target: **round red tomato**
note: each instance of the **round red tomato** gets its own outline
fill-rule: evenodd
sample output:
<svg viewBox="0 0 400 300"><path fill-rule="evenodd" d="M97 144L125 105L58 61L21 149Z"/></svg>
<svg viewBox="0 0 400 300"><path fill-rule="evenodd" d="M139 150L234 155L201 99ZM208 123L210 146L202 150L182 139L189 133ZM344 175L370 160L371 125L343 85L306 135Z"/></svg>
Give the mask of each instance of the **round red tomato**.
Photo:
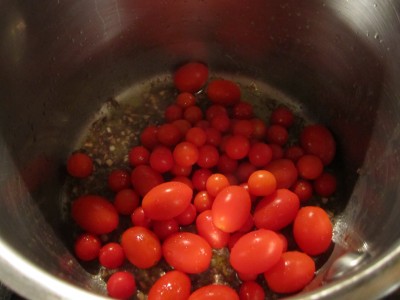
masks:
<svg viewBox="0 0 400 300"><path fill-rule="evenodd" d="M301 291L307 284L309 284L314 277L315 269L315 264L313 259L304 253L296 251L290 251L282 254L280 260L268 271L264 273L264 276L269 288L276 293L292 293Z"/></svg>
<svg viewBox="0 0 400 300"><path fill-rule="evenodd" d="M97 234L106 234L116 229L119 223L119 217L117 212L114 206L106 199L100 196L94 195L88 195L80 197L72 203L71 213L72 217L79 226L90 233Z"/></svg>
<svg viewBox="0 0 400 300"><path fill-rule="evenodd" d="M181 66L175 71L174 76L174 83L176 88L181 92L185 92L194 93L200 90L205 84L208 78L208 68L205 64L197 62L190 62Z"/></svg>
<svg viewBox="0 0 400 300"><path fill-rule="evenodd" d="M190 294L191 286L191 282L189 277L184 273L180 271L174 270L168 272L157 280L153 285L150 290L148 294L148 300L187 300Z"/></svg>
<svg viewBox="0 0 400 300"><path fill-rule="evenodd" d="M232 136L227 138L225 145L225 152L229 158L237 160L245 158L248 154L250 149L250 144L249 139L241 135L234 135Z"/></svg>
<svg viewBox="0 0 400 300"><path fill-rule="evenodd" d="M162 246L162 252L167 263L175 269L190 274L197 274L206 271L211 263L212 251L211 247L205 239L198 235L188 232L181 232L169 236L164 242Z"/></svg>
<svg viewBox="0 0 400 300"><path fill-rule="evenodd" d="M264 300L265 298L265 294L264 290L259 284L254 281L247 281L243 283L242 284L239 291L240 300Z"/></svg>
<svg viewBox="0 0 400 300"><path fill-rule="evenodd" d="M215 104L220 104L226 106L235 104L240 101L241 96L241 92L239 86L235 83L229 80L221 79L217 79L210 82L206 90L207 95L211 101Z"/></svg>
<svg viewBox="0 0 400 300"><path fill-rule="evenodd" d="M83 261L90 261L96 259L99 255L99 254L101 247L101 242L99 238L95 235L86 233L81 235L76 239L76 240L74 244L74 251L77 258Z"/></svg>
<svg viewBox="0 0 400 300"><path fill-rule="evenodd" d="M193 190L183 183L171 181L172 182L166 182L159 185L150 190L144 197L142 201L142 206L145 213L148 217L154 220L168 220L173 218L184 212L189 205L191 201L193 194Z"/></svg>
<svg viewBox="0 0 400 300"><path fill-rule="evenodd" d="M253 217L256 227L261 228L268 229L276 231L281 229L292 223L296 216L300 206L300 202L298 196L290 190L286 189L279 189L272 194L263 198L257 205L255 209Z"/></svg>
<svg viewBox="0 0 400 300"><path fill-rule="evenodd" d="M331 245L332 235L332 224L328 215L322 208L314 206L308 206L300 209L294 221L293 230L294 237L297 244L301 250L310 255L318 255L323 253L328 250L329 246Z"/></svg>
<svg viewBox="0 0 400 300"><path fill-rule="evenodd" d="M250 194L256 196L266 196L272 194L276 189L277 184L276 180L274 176L271 172L264 170L258 170L254 172L253 172L248 179L248 186Z"/></svg>
<svg viewBox="0 0 400 300"><path fill-rule="evenodd" d="M130 175L128 171L120 169L116 169L118 170L114 170L109 174L108 179L108 186L112 191L117 192L130 186Z"/></svg>
<svg viewBox="0 0 400 300"><path fill-rule="evenodd" d="M233 232L238 230L245 224L248 219L250 213L251 205L251 201L250 196L246 189L240 186L232 185L221 190L218 194L214 200L212 207L212 217L214 225L221 230L228 233Z"/></svg>
<svg viewBox="0 0 400 300"><path fill-rule="evenodd" d="M260 229L247 233L240 238L231 249L230 262L233 268L238 272L248 274L259 274L265 272L271 268L274 264L278 262L281 256L283 247L281 239L274 231L264 229Z"/></svg>
<svg viewBox="0 0 400 300"><path fill-rule="evenodd" d="M318 156L309 154L307 154L298 159L298 160L296 164L298 170L299 176L305 179L313 180L317 178L322 174L323 170L323 164L321 160Z"/></svg>
<svg viewBox="0 0 400 300"><path fill-rule="evenodd" d="M213 223L211 210L206 210L198 215L196 221L196 227L198 234L208 241L211 247L217 249L225 247L229 243L230 234L222 231L216 227Z"/></svg>
<svg viewBox="0 0 400 300"><path fill-rule="evenodd" d="M327 172L325 172L315 180L313 185L316 193L321 196L324 197L328 197L332 195L336 190L337 186L337 181L335 176L334 175Z"/></svg>
<svg viewBox="0 0 400 300"><path fill-rule="evenodd" d="M212 284L200 288L193 292L188 299L189 300L239 300L239 297L235 290L228 286L219 284Z"/></svg>
<svg viewBox="0 0 400 300"><path fill-rule="evenodd" d="M319 124L311 125L304 128L300 136L300 140L302 148L307 152L305 153L313 154L319 157L322 161L324 165L328 165L333 159L335 155L336 151L336 143L330 131L324 126Z"/></svg>
<svg viewBox="0 0 400 300"><path fill-rule="evenodd" d="M129 189L124 189L119 191L115 196L114 201L114 205L117 211L122 215L131 215L135 209L139 206L140 200L140 199L137 193L132 189L127 188Z"/></svg>
<svg viewBox="0 0 400 300"><path fill-rule="evenodd" d="M161 258L161 247L160 242L156 235L151 231L144 227L136 226L128 229L122 234L121 241L121 245L124 250L127 259L134 265L139 268L146 269L156 265Z"/></svg>
<svg viewBox="0 0 400 300"><path fill-rule="evenodd" d="M164 180L160 173L159 173L147 165L140 165L132 170L131 175L131 182L133 186L135 191L139 193L139 195L143 196L150 190L154 187L164 182Z"/></svg>
<svg viewBox="0 0 400 300"><path fill-rule="evenodd" d="M297 169L295 165L292 160L286 159L277 159L272 161L267 165L265 169L270 172L275 176L277 183L277 188L290 188L296 181L298 177L298 173Z"/></svg>
<svg viewBox="0 0 400 300"><path fill-rule="evenodd" d="M77 178L85 178L91 175L93 171L93 162L91 158L86 154L78 152L75 153L71 155L70 155L67 161L67 170L70 175Z"/></svg>
<svg viewBox="0 0 400 300"><path fill-rule="evenodd" d="M99 261L101 265L105 267L110 269L114 269L120 267L124 263L125 259L125 255L122 246L119 244L114 242L110 242L105 245L100 249L99 256Z"/></svg>
<svg viewBox="0 0 400 300"><path fill-rule="evenodd" d="M120 271L111 275L107 282L107 291L109 296L113 298L120 299L125 300L123 299L128 299L133 296L136 291L136 282L134 277L131 273L124 271Z"/></svg>

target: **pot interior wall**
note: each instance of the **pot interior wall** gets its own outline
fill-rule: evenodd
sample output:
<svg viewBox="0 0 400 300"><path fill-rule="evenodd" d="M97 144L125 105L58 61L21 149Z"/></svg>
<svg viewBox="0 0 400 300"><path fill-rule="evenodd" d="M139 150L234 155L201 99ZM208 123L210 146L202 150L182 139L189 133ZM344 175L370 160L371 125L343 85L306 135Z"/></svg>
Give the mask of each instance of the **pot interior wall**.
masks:
<svg viewBox="0 0 400 300"><path fill-rule="evenodd" d="M92 1L42 1L38 2L4 1L0 4L0 37L3 42L0 46L0 83L2 94L0 102L0 169L0 240L40 267L79 286L102 292L100 284L82 269L69 252L60 233L60 191L64 178L64 161L93 117L110 97L116 97L131 85L170 71L183 61L196 60L207 62L212 70L252 78L269 84L298 100L306 113L314 116L315 120L328 125L338 139L341 160L345 173L343 198L351 199L336 227L336 242L353 251L363 249L371 253L371 262L397 241L399 234L390 229L397 220L400 203L398 199L399 135L397 122L399 109L396 99L399 91L394 82L397 66L388 63L399 56L389 45L394 38L391 25L382 18L394 18L395 8L390 5L375 7L368 1L338 4L333 1L255 1L238 4L231 1L116 1L96 0ZM348 11L364 12L360 14L349 15Z"/></svg>

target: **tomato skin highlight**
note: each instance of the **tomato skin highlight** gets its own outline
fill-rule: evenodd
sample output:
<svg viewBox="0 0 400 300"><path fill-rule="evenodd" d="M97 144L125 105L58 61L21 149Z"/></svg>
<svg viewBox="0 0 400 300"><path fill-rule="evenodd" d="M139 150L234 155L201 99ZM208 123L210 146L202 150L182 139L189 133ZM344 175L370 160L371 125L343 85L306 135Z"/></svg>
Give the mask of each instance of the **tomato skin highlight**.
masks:
<svg viewBox="0 0 400 300"><path fill-rule="evenodd" d="M312 256L321 254L328 250L332 241L332 234L333 226L327 213L322 208L314 206L307 206L300 209L293 223L293 232L295 241L301 250L307 254Z"/></svg>
<svg viewBox="0 0 400 300"><path fill-rule="evenodd" d="M224 106L228 106L233 105L239 102L241 97L241 92L239 86L235 83L229 80L221 79L217 79L210 82L206 90L207 95L211 101L215 104L219 104Z"/></svg>
<svg viewBox="0 0 400 300"><path fill-rule="evenodd" d="M86 195L80 197L72 203L71 212L72 217L79 226L83 229L90 233L97 234L105 234L109 233L117 228L119 223L119 217L117 212L114 206L106 199L100 196L94 195Z"/></svg>
<svg viewBox="0 0 400 300"><path fill-rule="evenodd" d="M146 269L156 265L161 258L161 245L159 240L155 234L151 231L144 227L136 226L128 229L122 234L121 241L121 245L124 250L127 259L134 265L139 268Z"/></svg>
<svg viewBox="0 0 400 300"><path fill-rule="evenodd" d="M212 217L214 225L222 231L230 233L238 230L245 224L248 219L250 213L251 207L251 200L248 191L241 186L231 185L221 190L215 198L212 207Z"/></svg>
<svg viewBox="0 0 400 300"><path fill-rule="evenodd" d="M253 214L254 220L256 227L261 228L277 231L287 226L292 223L296 216L299 210L300 205L300 201L297 195L291 191L286 189L279 189L272 194L263 198L257 205Z"/></svg>
<svg viewBox="0 0 400 300"><path fill-rule="evenodd" d="M189 277L184 273L180 271L174 270L168 272L157 280L153 285L150 290L148 294L148 300L187 300L190 295L191 286L191 282Z"/></svg>
<svg viewBox="0 0 400 300"><path fill-rule="evenodd" d="M168 264L177 270L190 274L197 274L206 271L210 265L212 256L212 251L211 247L205 239L198 235L188 232L180 232L170 236L163 242L162 249L163 255Z"/></svg>
<svg viewBox="0 0 400 300"><path fill-rule="evenodd" d="M315 270L316 270L314 261L311 257L304 253L296 251L290 251L282 254L280 260L268 271L264 273L264 277L270 289L277 293L293 293L301 291L314 277Z"/></svg>
<svg viewBox="0 0 400 300"><path fill-rule="evenodd" d="M174 76L174 83L176 88L181 92L195 93L201 89L205 84L208 78L208 67L204 64L197 62L190 62L181 66L175 71Z"/></svg>
<svg viewBox="0 0 400 300"><path fill-rule="evenodd" d="M274 231L263 229L259 229L245 234L235 243L231 250L230 258L230 262L233 268L238 272L248 274L259 274L267 271L276 263L277 263L281 256L283 248L283 244L280 237Z"/></svg>
<svg viewBox="0 0 400 300"><path fill-rule="evenodd" d="M142 206L145 213L150 219L162 221L163 220L169 220L181 214L190 204L193 194L193 190L183 183L171 181L172 182L166 182L159 185L150 190L144 197L142 201Z"/></svg>
<svg viewBox="0 0 400 300"><path fill-rule="evenodd" d="M224 285L216 284L212 284L200 288L193 292L188 299L189 300L240 300L238 295L235 290L234 291L231 287Z"/></svg>

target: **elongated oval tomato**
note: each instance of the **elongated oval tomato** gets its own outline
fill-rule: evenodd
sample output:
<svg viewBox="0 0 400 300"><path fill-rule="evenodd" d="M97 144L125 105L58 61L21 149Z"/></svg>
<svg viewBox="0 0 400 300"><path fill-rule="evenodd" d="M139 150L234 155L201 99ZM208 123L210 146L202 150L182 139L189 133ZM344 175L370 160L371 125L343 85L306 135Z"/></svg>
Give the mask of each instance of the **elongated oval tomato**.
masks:
<svg viewBox="0 0 400 300"><path fill-rule="evenodd" d="M212 210L206 210L198 215L196 221L196 227L198 234L207 240L211 247L217 249L225 247L229 243L230 234L223 231L219 229L213 224L212 217Z"/></svg>
<svg viewBox="0 0 400 300"><path fill-rule="evenodd" d="M235 243L231 250L230 258L230 262L233 268L238 272L248 274L259 274L268 271L280 259L282 252L283 244L279 236L274 231L263 229L259 229L245 234Z"/></svg>
<svg viewBox="0 0 400 300"><path fill-rule="evenodd" d="M150 190L154 187L164 182L163 178L160 173L159 173L147 165L140 165L132 170L131 175L131 182L133 187L135 191L139 193L139 195L144 196Z"/></svg>
<svg viewBox="0 0 400 300"><path fill-rule="evenodd" d="M127 259L134 265L139 268L146 269L151 267L158 263L161 258L161 245L159 240L155 234L151 231L144 227L136 226L128 229L122 234L121 241L121 245L125 253Z"/></svg>
<svg viewBox="0 0 400 300"><path fill-rule="evenodd" d="M277 231L283 228L292 223L296 216L300 206L300 201L297 195L291 191L287 189L278 189L272 194L263 198L257 205L253 216L256 227L261 228Z"/></svg>
<svg viewBox="0 0 400 300"><path fill-rule="evenodd" d="M144 197L142 203L143 210L148 217L154 220L168 220L173 218L184 212L191 202L193 191L189 186L180 182L172 181L163 183L151 189Z"/></svg>
<svg viewBox="0 0 400 300"><path fill-rule="evenodd" d="M184 92L194 93L200 90L206 82L208 78L208 67L202 63L196 62L190 62L183 65L176 70L174 74L174 82L175 86L179 91Z"/></svg>
<svg viewBox="0 0 400 300"><path fill-rule="evenodd" d="M223 79L215 79L209 83L206 92L209 98L214 104L218 104L226 106L233 105L238 102L239 102L241 97L241 93L240 89L238 85L232 81Z"/></svg>
<svg viewBox="0 0 400 300"><path fill-rule="evenodd" d="M148 300L187 300L190 295L191 286L191 282L189 277L184 273L180 271L174 270L168 272L157 280L153 285L150 290L148 294Z"/></svg>
<svg viewBox="0 0 400 300"><path fill-rule="evenodd" d="M218 194L214 200L212 207L212 217L214 225L221 230L228 233L233 232L238 230L245 224L248 219L250 213L251 207L251 201L250 196L247 190L241 186L231 185L221 190Z"/></svg>
<svg viewBox="0 0 400 300"><path fill-rule="evenodd" d="M265 169L273 174L276 180L278 189L285 188L289 189L296 181L298 177L298 171L295 165L290 159L280 159L276 159L272 161L267 165Z"/></svg>
<svg viewBox="0 0 400 300"><path fill-rule="evenodd" d="M117 212L114 206L106 199L100 196L94 195L86 195L80 197L72 203L71 211L72 217L79 226L83 229L90 233L97 234L106 234L116 229L119 223L119 217Z"/></svg>
<svg viewBox="0 0 400 300"><path fill-rule="evenodd" d="M235 290L228 286L219 284L212 284L200 288L193 292L188 299L189 300L239 300L239 297Z"/></svg>
<svg viewBox="0 0 400 300"><path fill-rule="evenodd" d="M310 255L317 255L321 254L327 250L331 244L332 236L332 224L328 215L322 208L314 206L307 206L300 209L294 221L293 230L294 237L297 244L301 250Z"/></svg>
<svg viewBox="0 0 400 300"><path fill-rule="evenodd" d="M190 274L195 274L203 272L209 267L212 256L212 249L206 240L199 235L188 232L181 232L169 236L164 242L162 246L163 255L168 264L177 270Z"/></svg>
<svg viewBox="0 0 400 300"><path fill-rule="evenodd" d="M276 293L292 293L301 291L307 284L309 284L314 277L315 269L315 265L314 261L311 257L304 253L296 251L290 251L282 254L280 260L268 271L264 273L264 276L269 288Z"/></svg>

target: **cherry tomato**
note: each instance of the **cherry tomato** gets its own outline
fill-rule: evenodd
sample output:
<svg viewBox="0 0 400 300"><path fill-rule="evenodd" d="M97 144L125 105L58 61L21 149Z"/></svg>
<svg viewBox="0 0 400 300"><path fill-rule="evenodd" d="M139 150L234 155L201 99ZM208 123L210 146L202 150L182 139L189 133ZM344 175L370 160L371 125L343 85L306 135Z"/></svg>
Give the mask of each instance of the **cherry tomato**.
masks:
<svg viewBox="0 0 400 300"><path fill-rule="evenodd" d="M195 195L194 200L193 202L195 206L198 213L200 213L204 211L212 208L212 204L214 199L214 197L210 196L208 192L206 191L200 191Z"/></svg>
<svg viewBox="0 0 400 300"><path fill-rule="evenodd" d="M171 124L178 128L179 132L180 132L182 137L184 137L187 133L190 128L192 128L192 124L188 121L184 119L180 119L172 122Z"/></svg>
<svg viewBox="0 0 400 300"><path fill-rule="evenodd" d="M129 189L124 189L119 191L116 195L114 199L114 205L119 214L124 215L131 215L135 209L139 206L140 200L138 195L134 190L127 188Z"/></svg>
<svg viewBox="0 0 400 300"><path fill-rule="evenodd" d="M276 293L285 293L283 294L298 292L302 290L307 284L309 284L314 277L315 269L315 264L313 259L304 253L296 251L290 251L282 254L280 259L271 269L264 273L264 276L269 288Z"/></svg>
<svg viewBox="0 0 400 300"><path fill-rule="evenodd" d="M212 127L205 129L207 136L207 143L211 145L218 146L219 146L220 143L222 138L220 132L214 128L210 128Z"/></svg>
<svg viewBox="0 0 400 300"><path fill-rule="evenodd" d="M186 141L191 143L199 147L205 144L207 139L207 136L205 130L199 127L192 127L186 132L186 136L185 137Z"/></svg>
<svg viewBox="0 0 400 300"><path fill-rule="evenodd" d="M268 142L274 144L282 146L287 143L288 137L288 132L286 128L282 126L278 125L271 125L267 130L267 138Z"/></svg>
<svg viewBox="0 0 400 300"><path fill-rule="evenodd" d="M335 155L336 151L336 143L330 131L324 126L319 124L311 125L304 128L300 136L301 145L305 152L309 154L313 154L319 157L322 161L324 165L328 165L333 159Z"/></svg>
<svg viewBox="0 0 400 300"><path fill-rule="evenodd" d="M238 180L238 182L243 183L247 183L248 180L251 174L255 172L257 169L256 167L249 162L245 161L244 161L239 164L237 169L235 173L235 175Z"/></svg>
<svg viewBox="0 0 400 300"><path fill-rule="evenodd" d="M197 214L196 206L193 204L189 204L189 205L185 210L184 212L183 212L175 218L179 225L186 226L191 224L195 221Z"/></svg>
<svg viewBox="0 0 400 300"><path fill-rule="evenodd" d="M314 206L308 206L300 209L294 221L293 228L294 239L301 250L307 254L312 256L321 254L328 250L331 244L332 236L332 224L328 215L322 208Z"/></svg>
<svg viewBox="0 0 400 300"><path fill-rule="evenodd" d="M231 122L229 117L227 116L229 115L222 114L218 114L211 119L210 122L211 127L223 133L228 131L230 127Z"/></svg>
<svg viewBox="0 0 400 300"><path fill-rule="evenodd" d="M307 154L300 158L299 159L296 164L298 170L299 176L305 179L313 180L317 178L322 174L323 170L323 164L321 160L318 156Z"/></svg>
<svg viewBox="0 0 400 300"><path fill-rule="evenodd" d="M220 115L228 115L228 112L226 108L222 105L217 104L213 104L207 108L206 113L206 119L209 121L211 121L215 116Z"/></svg>
<svg viewBox="0 0 400 300"><path fill-rule="evenodd" d="M212 172L208 169L203 168L195 171L192 176L192 181L193 185L197 191L201 191L206 190L206 184L207 180L212 174Z"/></svg>
<svg viewBox="0 0 400 300"><path fill-rule="evenodd" d="M183 93L178 94L175 101L177 105L181 106L182 108L186 108L192 106L194 106L196 103L196 99L194 95L190 93L186 92L181 92Z"/></svg>
<svg viewBox="0 0 400 300"><path fill-rule="evenodd" d="M210 285L204 286L198 289L192 293L188 299L189 300L239 300L239 297L235 290L228 286L219 284L212 284Z"/></svg>
<svg viewBox="0 0 400 300"><path fill-rule="evenodd" d="M152 220L146 216L142 207L140 206L138 207L137 207L131 215L131 221L134 226L139 226L149 228L152 224Z"/></svg>
<svg viewBox="0 0 400 300"><path fill-rule="evenodd" d="M233 120L232 125L232 131L233 135L242 135L248 138L251 138L253 134L254 128L253 123L249 120L245 119L247 120Z"/></svg>
<svg viewBox="0 0 400 300"><path fill-rule="evenodd" d="M299 146L295 145L286 149L284 156L284 157L293 161L293 162L297 162L299 158L301 158L305 153L305 151Z"/></svg>
<svg viewBox="0 0 400 300"><path fill-rule="evenodd" d="M267 128L266 124L261 120L257 118L256 118L251 119L251 120L253 127L253 131L252 138L256 139L257 140L262 140L266 136Z"/></svg>
<svg viewBox="0 0 400 300"><path fill-rule="evenodd" d="M320 196L324 197L328 197L332 195L336 190L337 186L337 181L335 176L334 175L327 172L324 172L323 174L316 179L315 180L313 185L316 193Z"/></svg>
<svg viewBox="0 0 400 300"><path fill-rule="evenodd" d="M99 256L99 252L101 247L101 242L99 238L95 235L86 233L85 234L81 234L76 240L74 244L74 252L78 259L82 260L83 261L90 261L95 259Z"/></svg>
<svg viewBox="0 0 400 300"><path fill-rule="evenodd" d="M197 62L190 62L181 66L175 71L174 76L174 84L177 89L181 92L185 92L194 93L199 91L205 84L208 78L208 68L205 64Z"/></svg>
<svg viewBox="0 0 400 300"><path fill-rule="evenodd" d="M212 207L212 217L214 225L221 230L228 233L233 232L241 228L246 222L250 213L251 205L251 201L249 193L242 187L240 186L231 185L221 190L218 194L214 200Z"/></svg>
<svg viewBox="0 0 400 300"><path fill-rule="evenodd" d="M135 146L129 151L128 156L129 161L132 166L135 166L148 164L150 155L150 151L143 146Z"/></svg>
<svg viewBox="0 0 400 300"><path fill-rule="evenodd" d="M254 281L247 281L243 283L242 284L240 288L239 293L240 300L264 300L265 298L265 294L264 290L259 284Z"/></svg>
<svg viewBox="0 0 400 300"><path fill-rule="evenodd" d="M211 210L206 210L198 215L196 221L196 227L198 234L204 238L209 243L211 247L215 249L219 249L225 247L228 243L230 235L229 233L224 232L217 228L215 226L213 223Z"/></svg>
<svg viewBox="0 0 400 300"><path fill-rule="evenodd" d="M272 194L276 189L277 184L276 180L274 176L271 172L264 170L257 170L251 174L248 180L248 186L250 194L256 196L266 196Z"/></svg>
<svg viewBox="0 0 400 300"><path fill-rule="evenodd" d="M196 106L190 106L184 110L184 119L188 121L190 124L194 125L203 119L203 113L200 107Z"/></svg>
<svg viewBox="0 0 400 300"><path fill-rule="evenodd" d="M263 198L257 205L254 212L254 220L256 227L261 228L273 230L277 231L283 228L292 223L296 216L298 212L300 206L300 202L298 196L290 190L286 189L279 189L272 194Z"/></svg>
<svg viewBox="0 0 400 300"><path fill-rule="evenodd" d="M163 255L168 264L177 270L190 274L196 274L206 271L210 265L212 256L212 249L206 240L199 235L188 232L180 232L170 236L163 242L162 249Z"/></svg>
<svg viewBox="0 0 400 300"><path fill-rule="evenodd" d="M88 177L92 174L93 170L93 162L91 158L86 154L78 152L75 153L71 155L70 155L67 161L67 170L69 174L70 175L77 178L84 178Z"/></svg>
<svg viewBox="0 0 400 300"><path fill-rule="evenodd" d="M189 188L193 190L194 188L193 184L190 178L189 178L185 176L177 176L171 179L171 181L173 181L180 182L186 184Z"/></svg>
<svg viewBox="0 0 400 300"><path fill-rule="evenodd" d="M230 236L227 247L228 247L229 250L233 249L232 248L236 243L246 232L242 232L236 231L238 232L233 232L235 233L230 234Z"/></svg>
<svg viewBox="0 0 400 300"><path fill-rule="evenodd" d="M284 151L282 147L282 146L275 144L269 144L270 147L272 151L272 160L282 159L284 156Z"/></svg>
<svg viewBox="0 0 400 300"><path fill-rule="evenodd" d="M117 192L123 189L130 187L130 175L128 171L120 169L116 170L114 170L109 174L108 179L108 186L112 191Z"/></svg>
<svg viewBox="0 0 400 300"><path fill-rule="evenodd" d="M160 173L159 173L147 165L140 165L132 170L131 175L131 182L133 187L135 191L139 193L140 196L143 196L147 194L149 190L158 185L164 182L164 180Z"/></svg>
<svg viewBox="0 0 400 300"><path fill-rule="evenodd" d="M170 220L157 221L153 221L152 227L154 232L160 240L164 240L169 236L179 231L179 226L178 222L174 219L170 219Z"/></svg>
<svg viewBox="0 0 400 300"><path fill-rule="evenodd" d="M175 175L176 176L183 176L187 177L191 174L192 170L192 166L181 166L177 164L174 164L171 170L170 169L171 174Z"/></svg>
<svg viewBox="0 0 400 300"><path fill-rule="evenodd" d="M229 80L221 79L215 79L209 83L207 88L206 93L208 97L214 104L218 104L226 106L233 105L240 101L241 96L241 92L239 86L235 83Z"/></svg>
<svg viewBox="0 0 400 300"><path fill-rule="evenodd" d="M206 189L209 195L213 197L216 197L219 192L226 187L230 185L230 184L226 176L222 174L218 173L215 173L208 177L208 178L206 182Z"/></svg>
<svg viewBox="0 0 400 300"><path fill-rule="evenodd" d="M223 173L224 174L234 173L236 170L238 166L238 161L229 157L225 154L223 154L219 156L219 160L217 165L219 172Z"/></svg>
<svg viewBox="0 0 400 300"><path fill-rule="evenodd" d="M157 236L151 231L144 227L136 226L128 229L123 232L121 239L121 245L123 249L127 259L134 265L139 268L144 269L150 268L158 263L161 258L161 247L160 242Z"/></svg>
<svg viewBox="0 0 400 300"><path fill-rule="evenodd" d="M290 188L296 181L298 177L298 172L296 167L292 161L288 159L277 159L272 161L267 165L265 169L270 172L274 175L277 182L277 188Z"/></svg>
<svg viewBox="0 0 400 300"><path fill-rule="evenodd" d="M244 101L241 101L237 103L233 106L232 113L233 118L240 119L250 119L252 118L254 114L253 111L253 107L251 104Z"/></svg>
<svg viewBox="0 0 400 300"><path fill-rule="evenodd" d="M151 168L160 173L164 173L171 170L174 164L174 159L171 151L168 147L164 146L156 146L151 152L149 161Z"/></svg>
<svg viewBox="0 0 400 300"><path fill-rule="evenodd" d="M300 179L295 182L296 183L292 186L291 190L298 196L300 201L306 201L310 199L313 195L313 188L312 184L308 181L306 180Z"/></svg>
<svg viewBox="0 0 400 300"><path fill-rule="evenodd" d="M100 249L99 256L99 261L101 265L107 268L112 269L119 268L123 264L125 260L125 256L124 251L121 245L117 243L111 242L106 244Z"/></svg>
<svg viewBox="0 0 400 300"><path fill-rule="evenodd" d="M157 136L158 129L157 127L153 125L149 125L143 130L140 136L140 140L142 145L148 149L150 150L154 148L159 142Z"/></svg>
<svg viewBox="0 0 400 300"><path fill-rule="evenodd" d="M157 132L157 139L159 143L168 147L173 146L179 143L182 138L182 135L179 129L175 125L168 123L159 126Z"/></svg>
<svg viewBox="0 0 400 300"><path fill-rule="evenodd" d="M83 229L90 233L97 234L106 234L116 229L119 223L119 219L118 214L114 206L106 199L100 196L94 195L86 195L80 197L76 200L72 202L71 214L76 223Z"/></svg>
<svg viewBox="0 0 400 300"><path fill-rule="evenodd" d="M246 157L250 149L250 144L249 139L241 135L234 135L230 137L229 137L227 141L226 142L225 149L226 153L230 158L238 160L238 159L242 159Z"/></svg>
<svg viewBox="0 0 400 300"><path fill-rule="evenodd" d="M272 266L278 262L281 256L283 246L279 236L274 231L263 229L259 229L245 234L239 239L231 249L230 262L234 269L239 272L249 274L259 274L268 271Z"/></svg>
<svg viewBox="0 0 400 300"><path fill-rule="evenodd" d="M164 117L167 123L168 122L173 122L173 121L181 119L183 116L183 108L180 106L176 104L172 104L165 109L164 113Z"/></svg>
<svg viewBox="0 0 400 300"><path fill-rule="evenodd" d="M113 298L120 299L125 300L123 299L128 299L133 296L136 291L136 282L134 277L131 273L124 271L118 271L110 276L107 282L107 291L109 296Z"/></svg>
<svg viewBox="0 0 400 300"><path fill-rule="evenodd" d="M153 285L149 291L147 299L150 300L187 300L190 294L191 286L191 282L189 277L184 273L180 271L174 270L168 272L164 275L159 278Z"/></svg>
<svg viewBox="0 0 400 300"><path fill-rule="evenodd" d="M289 127L293 124L294 120L294 116L291 110L284 106L283 106L276 108L272 113L270 119L270 123L273 124L282 126L287 128Z"/></svg>
<svg viewBox="0 0 400 300"><path fill-rule="evenodd" d="M265 167L272 159L272 150L270 146L264 143L258 142L252 145L249 151L248 156L249 162L253 165L257 167Z"/></svg>
<svg viewBox="0 0 400 300"><path fill-rule="evenodd" d="M142 206L145 213L148 217L154 220L168 220L173 218L177 216L183 212L189 205L191 201L193 195L193 191L184 183L172 181L163 183L151 189L144 197L142 201Z"/></svg>
<svg viewBox="0 0 400 300"><path fill-rule="evenodd" d="M199 156L199 151L197 147L193 144L189 142L182 142L175 146L175 147L173 151L173 156L174 160L178 165L186 167L194 165L198 160Z"/></svg>
<svg viewBox="0 0 400 300"><path fill-rule="evenodd" d="M204 145L199 148L199 154L197 162L197 165L202 168L212 168L218 164L219 160L219 153L216 147L212 145Z"/></svg>

